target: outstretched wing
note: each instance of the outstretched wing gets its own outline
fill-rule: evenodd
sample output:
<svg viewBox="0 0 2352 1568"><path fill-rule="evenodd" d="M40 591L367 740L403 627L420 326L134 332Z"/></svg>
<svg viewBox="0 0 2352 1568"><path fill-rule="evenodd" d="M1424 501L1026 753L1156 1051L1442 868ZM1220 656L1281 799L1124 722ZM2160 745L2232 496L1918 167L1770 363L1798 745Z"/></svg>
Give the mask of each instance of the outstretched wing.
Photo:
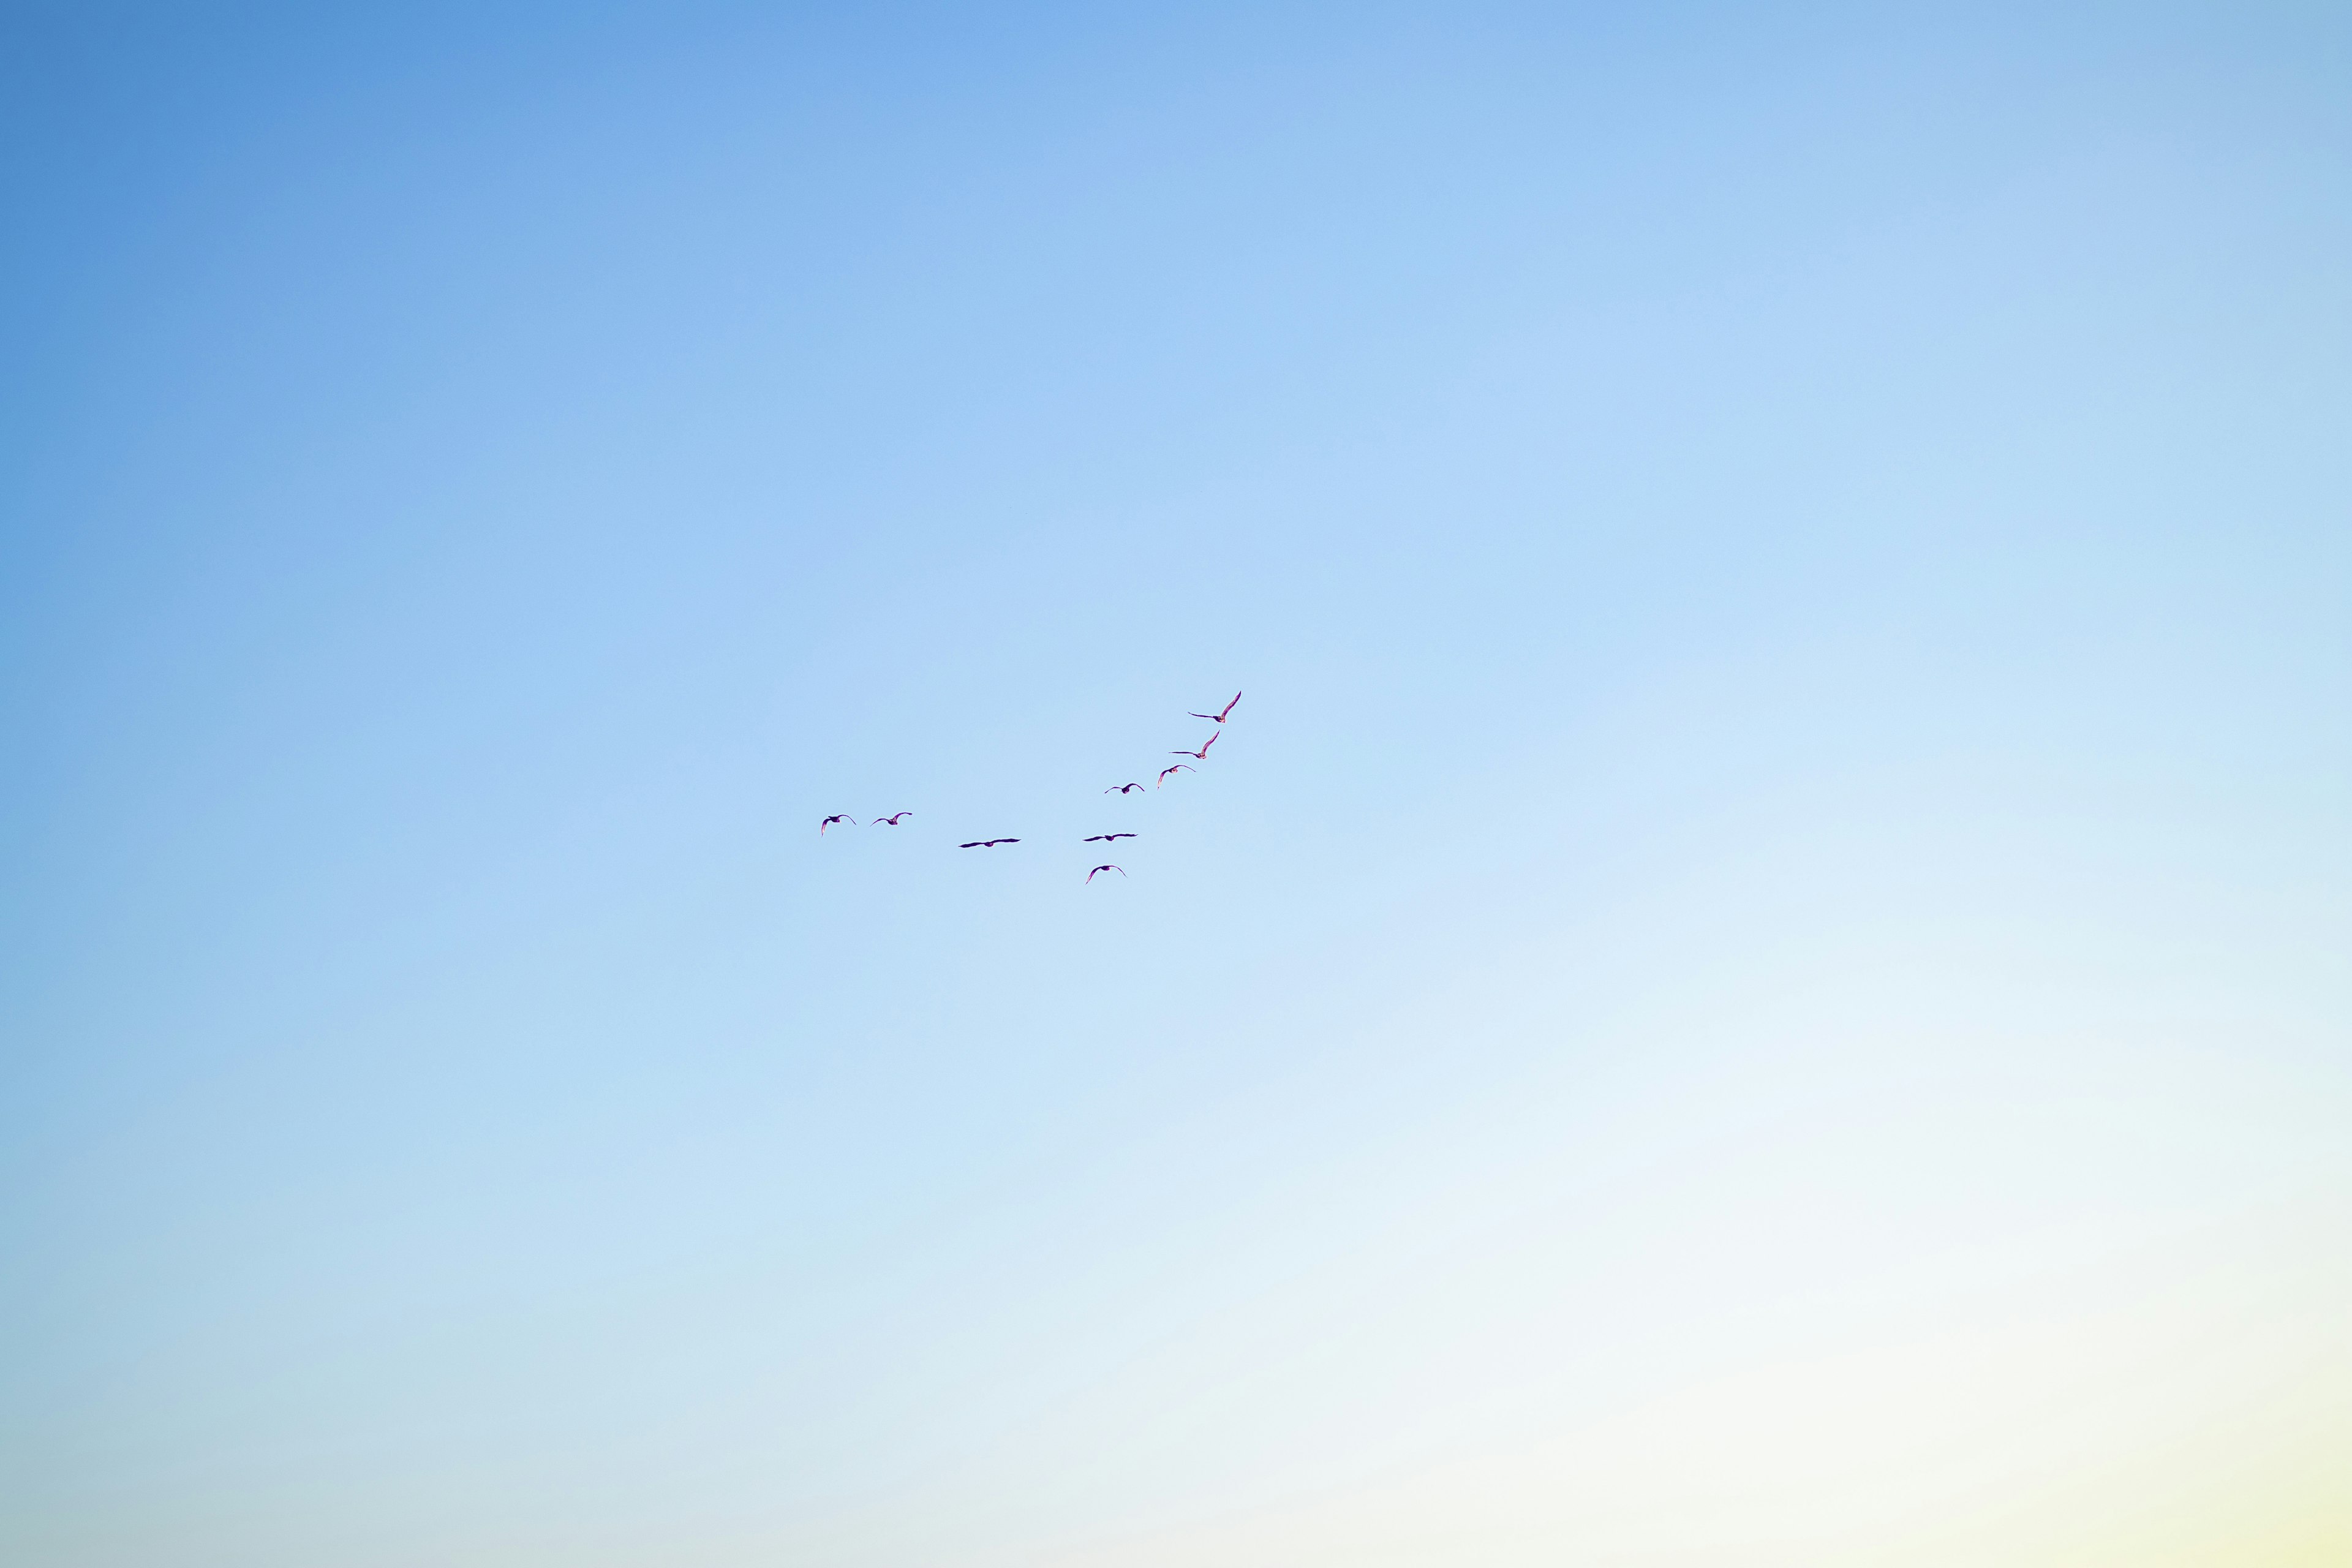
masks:
<svg viewBox="0 0 2352 1568"><path fill-rule="evenodd" d="M1223 731L1220 731L1213 733L1202 746L1200 755L1204 761L1208 750L1213 747Z"/></svg>
<svg viewBox="0 0 2352 1568"><path fill-rule="evenodd" d="M1242 693L1237 690L1235 696L1216 717L1217 721L1222 723L1240 700Z"/></svg>
<svg viewBox="0 0 2352 1568"><path fill-rule="evenodd" d="M958 847L984 847L982 841L969 841L959 845Z"/></svg>

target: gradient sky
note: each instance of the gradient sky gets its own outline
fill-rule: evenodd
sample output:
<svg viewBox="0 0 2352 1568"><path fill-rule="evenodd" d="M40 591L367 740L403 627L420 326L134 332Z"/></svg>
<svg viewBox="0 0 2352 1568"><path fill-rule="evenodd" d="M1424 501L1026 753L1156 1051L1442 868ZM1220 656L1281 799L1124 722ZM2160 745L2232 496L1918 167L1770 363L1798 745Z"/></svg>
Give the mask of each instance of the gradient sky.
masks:
<svg viewBox="0 0 2352 1568"><path fill-rule="evenodd" d="M2352 16L2321 5L1444 7L10 6L0 25L0 1560L78 1568L1762 1564L2324 1564L2352 1557ZM1236 688L1247 693L1205 769L1139 801L1098 793L1158 765ZM1083 884L1086 834L1117 826L1129 879ZM821 815L906 810L906 827L814 834Z"/></svg>

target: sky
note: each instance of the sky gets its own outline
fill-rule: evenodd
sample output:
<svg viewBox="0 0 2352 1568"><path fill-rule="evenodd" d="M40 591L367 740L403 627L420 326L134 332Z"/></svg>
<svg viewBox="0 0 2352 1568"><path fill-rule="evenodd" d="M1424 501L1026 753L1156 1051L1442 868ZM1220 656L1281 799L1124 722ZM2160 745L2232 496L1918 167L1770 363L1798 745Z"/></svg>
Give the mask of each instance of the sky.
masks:
<svg viewBox="0 0 2352 1568"><path fill-rule="evenodd" d="M11 5L0 21L0 1559L66 1568L1423 1565L2323 1564L2352 1546L2352 17L2301 5L158 6ZM1211 731L1211 758L1157 791L1105 795Z"/></svg>

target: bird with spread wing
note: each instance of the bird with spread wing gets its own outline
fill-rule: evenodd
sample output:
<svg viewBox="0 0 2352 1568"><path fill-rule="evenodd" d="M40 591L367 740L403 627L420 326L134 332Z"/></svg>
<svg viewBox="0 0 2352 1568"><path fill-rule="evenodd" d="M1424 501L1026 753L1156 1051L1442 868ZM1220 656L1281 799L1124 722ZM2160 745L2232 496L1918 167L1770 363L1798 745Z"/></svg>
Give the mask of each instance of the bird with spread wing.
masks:
<svg viewBox="0 0 2352 1568"><path fill-rule="evenodd" d="M1233 700L1220 711L1213 714L1209 713L1192 712L1189 716L1208 719L1221 725L1226 721L1226 718L1240 700L1242 693L1237 691Z"/></svg>

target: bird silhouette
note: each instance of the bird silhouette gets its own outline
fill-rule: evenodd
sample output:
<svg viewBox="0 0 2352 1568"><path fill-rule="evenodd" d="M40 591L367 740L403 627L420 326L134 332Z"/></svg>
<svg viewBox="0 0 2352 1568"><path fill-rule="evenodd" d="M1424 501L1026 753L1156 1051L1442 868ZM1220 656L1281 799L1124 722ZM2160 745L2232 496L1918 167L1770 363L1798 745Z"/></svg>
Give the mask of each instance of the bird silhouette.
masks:
<svg viewBox="0 0 2352 1568"><path fill-rule="evenodd" d="M1128 875L1122 868L1113 864L1107 863L1094 868L1088 872L1086 880L1089 885L1095 876L1105 870L1118 870L1124 879Z"/></svg>
<svg viewBox="0 0 2352 1568"><path fill-rule="evenodd" d="M1001 844L1009 844L1021 842L1018 838L1004 837L981 841L971 841L960 844L958 847L992 847Z"/></svg>
<svg viewBox="0 0 2352 1568"><path fill-rule="evenodd" d="M1234 706L1237 704L1242 694L1239 690L1223 710L1214 714L1193 712L1189 716L1209 719L1222 725L1226 720Z"/></svg>
<svg viewBox="0 0 2352 1568"><path fill-rule="evenodd" d="M1143 787L1139 784L1131 782L1123 785L1111 789L1107 789L1102 793L1108 793L1123 795L1130 792L1140 791Z"/></svg>
<svg viewBox="0 0 2352 1568"><path fill-rule="evenodd" d="M911 815L911 811L902 811L891 816L875 819L870 825L887 825L896 826L906 817Z"/></svg>
<svg viewBox="0 0 2352 1568"><path fill-rule="evenodd" d="M821 822L819 830L821 837L830 826L840 823L846 823L852 826L857 825L855 820L845 814L836 814L824 817Z"/></svg>
<svg viewBox="0 0 2352 1568"><path fill-rule="evenodd" d="M1188 764L1179 763L1161 770L1155 786L1157 788L1163 784L1166 778L1171 773L1181 771L1198 771Z"/></svg>
<svg viewBox="0 0 2352 1568"><path fill-rule="evenodd" d="M1173 751L1171 754L1190 756L1204 762L1209 750L1223 732L1220 731L1213 733L1199 751L1186 751L1181 750Z"/></svg>
<svg viewBox="0 0 2352 1568"><path fill-rule="evenodd" d="M1111 842L1123 838L1132 838L1138 837L1136 833L1124 832L1088 837L1081 842Z"/></svg>

